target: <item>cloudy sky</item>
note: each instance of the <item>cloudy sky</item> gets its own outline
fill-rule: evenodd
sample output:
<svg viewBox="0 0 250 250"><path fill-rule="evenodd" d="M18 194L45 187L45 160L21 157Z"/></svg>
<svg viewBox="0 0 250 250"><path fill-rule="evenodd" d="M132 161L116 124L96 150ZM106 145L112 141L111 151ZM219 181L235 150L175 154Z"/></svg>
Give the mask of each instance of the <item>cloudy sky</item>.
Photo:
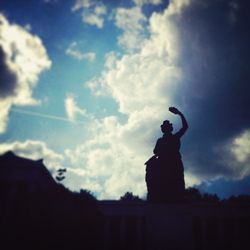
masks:
<svg viewBox="0 0 250 250"><path fill-rule="evenodd" d="M176 106L186 115L190 128L182 140L182 153L185 169L185 178L186 186L198 185L203 191L214 192L223 197L250 192L250 49L249 17L250 2L241 0L113 0L25 0L0 0L0 154L10 149L20 155L35 159L43 158L46 165L54 175L59 166L68 168L64 184L73 190L90 189L99 199L109 199L118 198L128 191L145 198L146 188L144 179L145 171L144 163L151 155L157 138L161 136L160 123L167 118L173 122L175 129L180 128L180 120L168 111L168 106Z"/></svg>

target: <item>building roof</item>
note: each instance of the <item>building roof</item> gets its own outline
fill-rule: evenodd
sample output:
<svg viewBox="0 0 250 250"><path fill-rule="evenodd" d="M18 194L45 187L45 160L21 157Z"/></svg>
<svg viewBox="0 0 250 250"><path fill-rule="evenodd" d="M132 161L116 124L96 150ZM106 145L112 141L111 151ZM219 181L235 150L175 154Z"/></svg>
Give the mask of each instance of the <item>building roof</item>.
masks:
<svg viewBox="0 0 250 250"><path fill-rule="evenodd" d="M43 160L33 160L15 155L12 151L9 151L4 154L0 156L0 182L10 182L23 181L37 184L38 185L46 187L56 184L55 180L53 178L48 170L43 163Z"/></svg>

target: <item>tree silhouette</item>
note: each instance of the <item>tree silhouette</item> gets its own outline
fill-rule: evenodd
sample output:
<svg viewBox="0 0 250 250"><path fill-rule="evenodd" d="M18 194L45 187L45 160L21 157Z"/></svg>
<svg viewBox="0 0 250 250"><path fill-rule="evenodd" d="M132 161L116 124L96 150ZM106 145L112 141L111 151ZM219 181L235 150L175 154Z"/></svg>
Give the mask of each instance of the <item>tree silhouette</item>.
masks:
<svg viewBox="0 0 250 250"><path fill-rule="evenodd" d="M139 196L133 195L133 193L131 192L126 192L123 196L120 197L120 201L142 201L141 197L140 199Z"/></svg>
<svg viewBox="0 0 250 250"><path fill-rule="evenodd" d="M66 168L61 168L57 170L57 176L55 177L58 182L62 182L66 177L65 178L65 174L67 170Z"/></svg>

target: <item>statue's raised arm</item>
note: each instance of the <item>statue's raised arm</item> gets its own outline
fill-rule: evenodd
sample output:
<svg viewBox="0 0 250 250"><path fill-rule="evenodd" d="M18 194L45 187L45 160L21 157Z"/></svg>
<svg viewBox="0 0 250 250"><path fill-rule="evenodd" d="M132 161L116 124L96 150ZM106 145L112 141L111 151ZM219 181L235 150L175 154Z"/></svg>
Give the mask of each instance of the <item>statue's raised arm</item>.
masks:
<svg viewBox="0 0 250 250"><path fill-rule="evenodd" d="M169 110L171 112L175 114L180 116L181 118L182 123L182 127L179 131L175 133L175 136L182 137L187 130L188 129L188 125L187 121L185 117L178 109L174 107L170 107Z"/></svg>

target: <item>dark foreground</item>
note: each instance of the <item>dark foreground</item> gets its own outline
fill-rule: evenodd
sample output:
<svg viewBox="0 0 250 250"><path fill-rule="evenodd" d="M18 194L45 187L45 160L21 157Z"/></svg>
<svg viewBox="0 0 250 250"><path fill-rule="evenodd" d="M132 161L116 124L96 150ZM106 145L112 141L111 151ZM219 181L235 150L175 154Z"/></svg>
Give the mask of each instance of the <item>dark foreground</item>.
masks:
<svg viewBox="0 0 250 250"><path fill-rule="evenodd" d="M220 201L216 195L201 195L197 189L189 189L185 191L185 200L177 203L151 203L143 201L129 193L124 196L118 201L98 201L87 191L83 190L77 193L69 191L62 184L57 184L41 161L35 161L19 157L10 152L0 157L0 250L48 250L52 249L69 250L103 250L159 250L168 249L183 250L238 249L242 250L249 249L250 207L250 196L243 196L225 201Z"/></svg>

